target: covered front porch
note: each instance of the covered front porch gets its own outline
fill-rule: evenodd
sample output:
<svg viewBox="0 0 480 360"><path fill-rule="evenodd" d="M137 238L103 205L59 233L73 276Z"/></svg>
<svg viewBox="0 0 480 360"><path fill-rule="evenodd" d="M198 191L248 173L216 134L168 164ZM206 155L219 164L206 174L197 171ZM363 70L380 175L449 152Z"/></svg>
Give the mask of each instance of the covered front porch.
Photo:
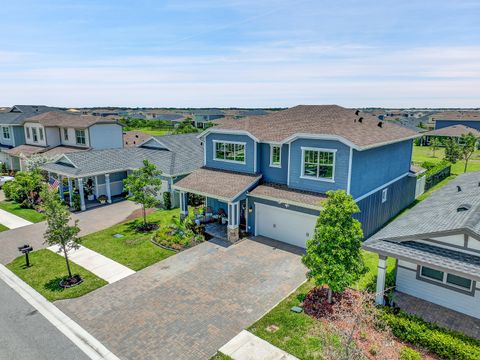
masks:
<svg viewBox="0 0 480 360"><path fill-rule="evenodd" d="M180 213L182 218L188 217L188 212L189 194L194 194L204 198L204 209L201 214L196 215L196 220L202 223L206 224L206 232L210 231L213 236L217 237L224 236L231 243L238 241L240 237L240 227L247 228L246 224L247 218L246 214L247 208L247 191L256 185L261 176L254 175L234 173L203 168L195 171L174 185L174 189L179 192L180 202Z"/></svg>

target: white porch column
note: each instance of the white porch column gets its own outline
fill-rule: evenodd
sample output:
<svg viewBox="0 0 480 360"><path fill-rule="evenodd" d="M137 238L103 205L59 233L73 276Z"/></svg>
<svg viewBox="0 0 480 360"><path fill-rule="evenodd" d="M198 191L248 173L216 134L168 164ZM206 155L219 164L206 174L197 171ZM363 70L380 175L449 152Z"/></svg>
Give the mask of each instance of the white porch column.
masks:
<svg viewBox="0 0 480 360"><path fill-rule="evenodd" d="M183 219L188 216L188 193L183 191L180 191L180 215L182 219Z"/></svg>
<svg viewBox="0 0 480 360"><path fill-rule="evenodd" d="M95 196L97 200L99 195L98 188L98 176L96 176L94 177L95 191Z"/></svg>
<svg viewBox="0 0 480 360"><path fill-rule="evenodd" d="M84 193L83 180L83 178L78 178L78 187L80 198L80 207L81 211L85 211L86 209Z"/></svg>
<svg viewBox="0 0 480 360"><path fill-rule="evenodd" d="M386 261L387 257L382 255L379 255L378 265L377 280L376 294L375 301L377 305L384 305L384 294L385 288L386 270L387 264L386 266Z"/></svg>
<svg viewBox="0 0 480 360"><path fill-rule="evenodd" d="M233 242L231 243L238 241L239 239L239 223L240 215L239 202L234 202L236 203L228 203L228 216L227 237L228 241Z"/></svg>
<svg viewBox="0 0 480 360"><path fill-rule="evenodd" d="M73 207L73 189L72 180L69 176L68 178L68 182L69 194L69 203L70 207Z"/></svg>
<svg viewBox="0 0 480 360"><path fill-rule="evenodd" d="M110 174L105 174L105 181L106 191L107 199L107 203L111 203L112 202L111 197L110 178Z"/></svg>
<svg viewBox="0 0 480 360"><path fill-rule="evenodd" d="M63 200L64 200L64 196L63 181L63 177L60 175L58 175L59 187L59 191L60 199Z"/></svg>

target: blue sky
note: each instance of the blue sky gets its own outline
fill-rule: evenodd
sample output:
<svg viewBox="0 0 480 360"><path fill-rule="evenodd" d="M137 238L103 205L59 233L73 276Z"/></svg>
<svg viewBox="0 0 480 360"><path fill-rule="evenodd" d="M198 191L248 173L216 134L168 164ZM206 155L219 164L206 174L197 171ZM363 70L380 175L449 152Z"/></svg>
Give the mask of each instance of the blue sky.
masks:
<svg viewBox="0 0 480 360"><path fill-rule="evenodd" d="M196 107L220 106L265 107L336 103L344 106L431 107L480 107L480 1L388 1L257 0L107 1L41 1L3 0L0 5L0 105L30 103L63 106L163 106Z"/></svg>

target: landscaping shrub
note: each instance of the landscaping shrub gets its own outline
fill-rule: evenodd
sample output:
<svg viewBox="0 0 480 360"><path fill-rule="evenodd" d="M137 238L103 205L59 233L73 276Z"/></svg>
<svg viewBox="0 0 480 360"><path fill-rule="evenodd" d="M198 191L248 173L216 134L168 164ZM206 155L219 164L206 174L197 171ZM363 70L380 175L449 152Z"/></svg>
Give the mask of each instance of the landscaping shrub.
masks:
<svg viewBox="0 0 480 360"><path fill-rule="evenodd" d="M401 340L426 349L443 359L456 360L476 360L480 359L480 341L469 337L458 332L446 329L434 324L426 322L416 316L407 314L403 312L395 313L393 308L383 308L381 317L389 326L394 336Z"/></svg>
<svg viewBox="0 0 480 360"><path fill-rule="evenodd" d="M40 193L45 184L43 177L38 171L26 172L21 171L16 173L15 179L4 184L3 188L5 196L9 199L21 204L22 207L28 208L32 208L40 203Z"/></svg>
<svg viewBox="0 0 480 360"><path fill-rule="evenodd" d="M194 222L191 215L185 219L183 221L175 217L172 220L172 225L162 227L153 235L152 242L162 247L173 250L178 251L185 249L200 243L205 240L204 236L201 231Z"/></svg>
<svg viewBox="0 0 480 360"><path fill-rule="evenodd" d="M400 352L400 360L422 360L422 358L421 354L414 350L408 347L403 347Z"/></svg>
<svg viewBox="0 0 480 360"><path fill-rule="evenodd" d="M166 210L170 210L171 208L171 196L170 192L164 192L163 195L163 205Z"/></svg>

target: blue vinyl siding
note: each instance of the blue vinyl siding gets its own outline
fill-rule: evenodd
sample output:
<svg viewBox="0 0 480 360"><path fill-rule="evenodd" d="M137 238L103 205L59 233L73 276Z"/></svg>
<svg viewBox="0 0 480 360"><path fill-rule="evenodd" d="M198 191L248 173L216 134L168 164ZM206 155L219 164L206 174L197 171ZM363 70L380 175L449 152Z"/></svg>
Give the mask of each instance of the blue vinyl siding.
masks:
<svg viewBox="0 0 480 360"><path fill-rule="evenodd" d="M446 120L442 121L435 121L435 129L439 129L455 125L462 125L476 129L480 131L480 121L457 120L456 120Z"/></svg>
<svg viewBox="0 0 480 360"><path fill-rule="evenodd" d="M245 135L226 134L210 133L204 139L206 147L206 166L212 168L230 171L249 173L255 173L254 164L255 163L254 159L255 143L253 139ZM215 149L214 140L223 141L227 141L242 142L246 143L245 154L245 164L220 161L214 160L214 153Z"/></svg>
<svg viewBox="0 0 480 360"><path fill-rule="evenodd" d="M413 146L412 140L405 141L384 146L362 151L353 150L352 173L350 194L355 198L359 197L400 176L409 172Z"/></svg>
<svg viewBox="0 0 480 360"><path fill-rule="evenodd" d="M290 180L289 187L295 189L324 193L330 190L347 189L348 177L349 155L349 147L341 142L329 140L299 139L294 141L290 145ZM301 178L302 166L302 147L307 147L337 150L335 157L335 174L334 178L335 182L320 181Z"/></svg>
<svg viewBox="0 0 480 360"><path fill-rule="evenodd" d="M226 203L213 198L207 198L207 207L211 207L212 211L213 215L214 214L218 213L218 210L222 208L226 215L227 213L228 215L228 204Z"/></svg>
<svg viewBox="0 0 480 360"><path fill-rule="evenodd" d="M285 206L279 204L278 201L274 201L248 196L248 206L247 210L248 223L248 227L247 231L251 234L255 234L255 203L259 203L271 206L285 209ZM319 211L314 209L304 208L292 205L289 205L288 210L290 210L312 215L319 216ZM253 208L251 214L248 210L249 208Z"/></svg>
<svg viewBox="0 0 480 360"><path fill-rule="evenodd" d="M353 216L362 223L362 227L364 234L364 238L368 238L383 227L390 220L408 206L415 200L416 177L405 176L403 178L388 186L383 188L367 197L361 200L357 203L361 212ZM387 199L385 203L382 203L382 190L388 187L387 194Z"/></svg>
<svg viewBox="0 0 480 360"><path fill-rule="evenodd" d="M123 136L122 134L123 130L121 125L115 124L94 124L89 129L90 143L90 147L94 149L106 149L123 148Z"/></svg>
<svg viewBox="0 0 480 360"><path fill-rule="evenodd" d="M270 144L262 143L258 145L260 170L263 176L263 181L276 183L283 184L287 184L288 168L288 144L283 144L281 150L281 168L274 167L270 167Z"/></svg>

